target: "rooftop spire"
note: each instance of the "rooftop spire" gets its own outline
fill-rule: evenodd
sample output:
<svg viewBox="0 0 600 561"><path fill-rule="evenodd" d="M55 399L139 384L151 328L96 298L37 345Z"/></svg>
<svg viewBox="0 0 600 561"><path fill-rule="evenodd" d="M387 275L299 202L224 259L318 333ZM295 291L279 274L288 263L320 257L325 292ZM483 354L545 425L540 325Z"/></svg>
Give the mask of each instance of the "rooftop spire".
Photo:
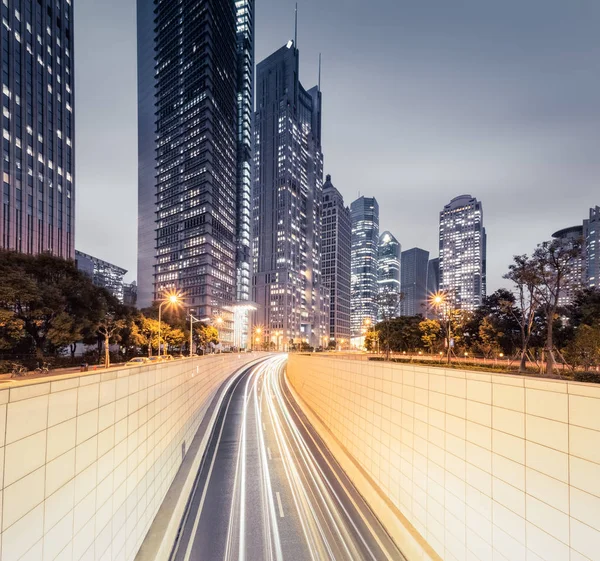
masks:
<svg viewBox="0 0 600 561"><path fill-rule="evenodd" d="M321 90L321 79L322 59L322 55L320 52L319 54L318 81L318 87L319 93Z"/></svg>
<svg viewBox="0 0 600 561"><path fill-rule="evenodd" d="M298 5L296 1L295 10L295 29L294 42L294 46L297 50L298 30Z"/></svg>

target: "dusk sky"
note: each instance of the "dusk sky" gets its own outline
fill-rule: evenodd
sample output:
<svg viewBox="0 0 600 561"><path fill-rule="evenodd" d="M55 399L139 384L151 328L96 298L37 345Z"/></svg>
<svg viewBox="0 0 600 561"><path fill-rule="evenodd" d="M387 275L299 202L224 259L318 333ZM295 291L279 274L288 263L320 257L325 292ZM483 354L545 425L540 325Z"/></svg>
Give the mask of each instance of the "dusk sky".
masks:
<svg viewBox="0 0 600 561"><path fill-rule="evenodd" d="M437 256L439 211L454 197L468 192L482 201L488 238L488 293L507 283L502 279L513 254L529 252L558 229L581 223L591 206L600 205L600 2L596 0L504 0L500 2L431 0L300 0L299 9L300 78L306 88L316 85L318 54L323 54L324 140L325 170L349 203L360 194L377 197L381 210L381 230L389 229L406 249L418 246ZM77 248L130 270L128 280L135 280L137 243L137 165L135 0L75 0ZM257 0L256 59L257 63L293 37L293 0Z"/></svg>

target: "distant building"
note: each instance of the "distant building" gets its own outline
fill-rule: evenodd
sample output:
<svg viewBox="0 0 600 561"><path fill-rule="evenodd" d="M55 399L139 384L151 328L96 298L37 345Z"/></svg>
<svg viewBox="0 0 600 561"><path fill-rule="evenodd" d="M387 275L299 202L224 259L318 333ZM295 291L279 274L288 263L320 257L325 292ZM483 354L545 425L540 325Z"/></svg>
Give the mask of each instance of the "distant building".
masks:
<svg viewBox="0 0 600 561"><path fill-rule="evenodd" d="M377 322L377 306L376 302L378 271L377 263L379 235L379 206L375 198L368 198L363 196L353 202L351 206L352 234L351 319L351 327L352 337L360 337L364 322L369 321L373 323Z"/></svg>
<svg viewBox="0 0 600 561"><path fill-rule="evenodd" d="M401 289L403 296L401 304L401 315L411 317L419 315L425 316L427 312L428 291L427 290L427 280L429 260L429 252L419 248L413 248L401 253Z"/></svg>
<svg viewBox="0 0 600 561"><path fill-rule="evenodd" d="M573 260L570 273L567 275L558 299L559 306L567 306L572 302L576 293L586 286L587 280L586 276L587 270L587 256L585 238L585 220L583 225L566 228L554 233L552 237L565 243L568 247L579 246L581 250L580 255Z"/></svg>
<svg viewBox="0 0 600 561"><path fill-rule="evenodd" d="M137 284L134 280L132 283L123 285L123 304L134 308L137 304Z"/></svg>
<svg viewBox="0 0 600 561"><path fill-rule="evenodd" d="M127 270L97 258L76 250L75 255L76 267L91 278L95 286L106 288L109 292L123 303L124 301L124 286L123 279Z"/></svg>
<svg viewBox="0 0 600 561"><path fill-rule="evenodd" d="M429 301L432 295L439 292L439 258L429 259L427 274L427 311L426 316L432 318L437 316L435 311L431 309L431 306L429 305Z"/></svg>
<svg viewBox="0 0 600 561"><path fill-rule="evenodd" d="M585 282L588 287L593 288L600 288L600 205L589 210L589 219L584 220L583 229L583 233L585 245Z"/></svg>
<svg viewBox="0 0 600 561"><path fill-rule="evenodd" d="M379 237L378 252L378 291L379 297L388 294L395 296L386 302L383 298L378 305L378 320L380 321L385 318L396 317L399 313L399 301L401 289L401 245L395 237L387 230Z"/></svg>
<svg viewBox="0 0 600 561"><path fill-rule="evenodd" d="M351 274L351 239L352 231L350 211L344 204L343 197L331 182L331 176L327 175L323 190L322 239L322 257L321 262L324 287L328 287L330 294L330 305L329 338L339 347L349 344L351 335L350 324Z"/></svg>
<svg viewBox="0 0 600 561"><path fill-rule="evenodd" d="M29 0L4 0L2 7L2 50L0 56L2 64L3 133L2 176L0 212L0 248L30 254L46 252L68 259L74 259L75 203L75 116L74 13L72 0L37 1Z"/></svg>
<svg viewBox="0 0 600 561"><path fill-rule="evenodd" d="M451 307L472 311L481 305L486 292L486 233L483 224L483 204L470 195L463 195L453 199L440 213L439 238L439 254L440 290L447 292Z"/></svg>
<svg viewBox="0 0 600 561"><path fill-rule="evenodd" d="M329 339L329 298L321 277L322 190L323 158L321 147L321 118L322 96L318 86L306 91L299 80L299 51L292 40L257 65L254 164L252 203L254 277L253 288L257 310L255 316L256 324L261 325L263 342L287 350L290 344L298 345L307 343L315 347L323 346Z"/></svg>

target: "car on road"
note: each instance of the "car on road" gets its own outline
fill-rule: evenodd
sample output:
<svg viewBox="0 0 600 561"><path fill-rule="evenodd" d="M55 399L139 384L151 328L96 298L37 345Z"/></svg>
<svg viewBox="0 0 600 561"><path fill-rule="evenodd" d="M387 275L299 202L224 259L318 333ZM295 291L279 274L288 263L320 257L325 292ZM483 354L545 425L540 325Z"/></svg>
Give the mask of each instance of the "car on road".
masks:
<svg viewBox="0 0 600 561"><path fill-rule="evenodd" d="M137 358L133 358L126 363L125 366L139 366L144 364L148 362L148 359L144 357L135 357Z"/></svg>
<svg viewBox="0 0 600 561"><path fill-rule="evenodd" d="M163 357L162 355L162 360L166 362L175 360L173 359L175 358L171 355L164 355Z"/></svg>
<svg viewBox="0 0 600 561"><path fill-rule="evenodd" d="M150 356L152 357L148 357L147 362L152 363L157 363L162 362L162 360L160 356Z"/></svg>

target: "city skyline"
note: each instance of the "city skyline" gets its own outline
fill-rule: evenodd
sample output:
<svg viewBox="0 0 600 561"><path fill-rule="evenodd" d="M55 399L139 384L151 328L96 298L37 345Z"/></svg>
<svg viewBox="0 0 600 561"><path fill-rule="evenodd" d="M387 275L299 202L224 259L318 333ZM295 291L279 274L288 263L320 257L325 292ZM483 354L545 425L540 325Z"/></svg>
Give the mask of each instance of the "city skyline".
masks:
<svg viewBox="0 0 600 561"><path fill-rule="evenodd" d="M424 16L425 7L394 5L380 0L374 13L362 13L357 2L346 3L341 11L338 3L309 1L299 4L299 45L303 52L301 73L316 82L319 50L323 52L323 88L330 91L325 107L324 142L327 146L326 172L335 176L347 201L354 200L358 193L377 197L382 204L381 228L393 230L401 222L395 234L404 246L436 249L438 209L453 197L468 191L486 204L486 225L490 238L488 276L488 292L507 284L502 278L514 254L528 253L564 224L579 223L582 214L595 205L600 166L593 153L600 140L600 111L594 101L600 94L600 80L591 67L600 54L592 23L600 11L599 4L587 2L571 6L533 1L524 6L511 1L500 7L478 7L473 1L449 11L439 2ZM100 255L134 272L136 259L135 224L130 223L136 214L135 3L130 0L80 1L74 14L79 31L76 65L78 137L78 247L86 252ZM257 61L293 36L293 2L266 0L257 3ZM345 124L340 116L361 103L366 87L349 87L360 74L362 83L377 80L376 103L381 111L352 111L357 120ZM383 45L391 21L401 21L403 40ZM352 147L350 129L361 130L371 139L366 147ZM359 36L355 36L357 20L365 23ZM112 84L104 78L111 73L119 77ZM514 36L514 46L500 39ZM555 43L564 51L559 61ZM355 48L347 49L348 42L356 40ZM520 25L512 25L518 12ZM436 33L446 25L448 33ZM563 195L568 184L569 198Z"/></svg>

